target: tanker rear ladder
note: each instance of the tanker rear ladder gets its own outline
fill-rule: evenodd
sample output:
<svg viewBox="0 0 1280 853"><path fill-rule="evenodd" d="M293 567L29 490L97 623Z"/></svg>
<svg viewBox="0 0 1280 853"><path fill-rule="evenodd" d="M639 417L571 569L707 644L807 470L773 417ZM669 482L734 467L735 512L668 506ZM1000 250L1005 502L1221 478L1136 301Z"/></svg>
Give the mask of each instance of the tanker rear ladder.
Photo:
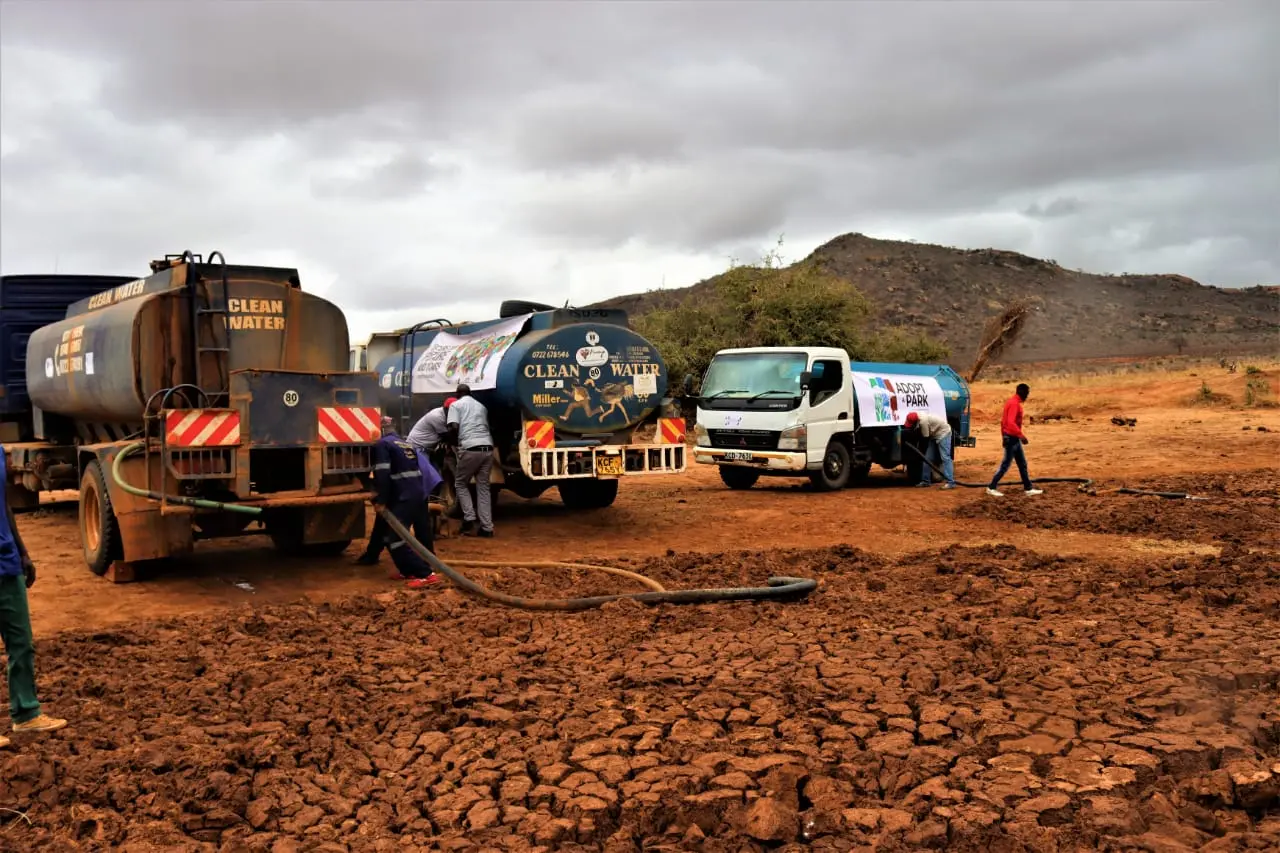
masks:
<svg viewBox="0 0 1280 853"><path fill-rule="evenodd" d="M413 425L409 422L412 417L412 384L413 354L417 334L422 331L448 328L457 324L445 318L437 318L416 324L404 332L402 339L402 357L399 394L400 410L397 422L397 428L402 435L407 436Z"/></svg>
<svg viewBox="0 0 1280 853"><path fill-rule="evenodd" d="M191 293L193 343L194 347L195 383L208 397L211 405L217 406L221 399L230 407L230 347L231 341L227 267L225 259L220 251L216 250L210 253L208 261L211 265L217 257L220 268L221 302L219 307L210 294L211 283L204 277L188 283ZM210 391L205 375L204 356L212 353L217 375L217 391ZM192 256L190 252L185 252L181 259L192 258L195 264L203 263L199 256ZM211 346L204 346L202 332L207 329ZM217 320L222 317L221 332ZM223 346L216 345L221 341Z"/></svg>

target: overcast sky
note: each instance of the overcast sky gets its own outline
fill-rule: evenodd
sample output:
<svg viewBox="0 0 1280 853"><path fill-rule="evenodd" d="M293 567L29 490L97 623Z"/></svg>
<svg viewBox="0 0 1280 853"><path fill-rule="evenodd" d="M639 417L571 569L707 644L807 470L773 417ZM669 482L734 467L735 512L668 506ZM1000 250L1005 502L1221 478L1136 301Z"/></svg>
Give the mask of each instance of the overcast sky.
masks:
<svg viewBox="0 0 1280 853"><path fill-rule="evenodd" d="M551 3L337 2L68 2L4 0L0 6L0 266L4 272L145 273L147 261L166 252L222 250L230 262L300 267L304 285L346 309L354 339L423 318L492 318L500 299L518 297L584 304L614 294L686 285L723 269L731 255L748 261L783 234L789 260L844 232L970 247L1000 246L1098 272L1177 272L1223 287L1280 282L1280 2L1247 2Z"/></svg>

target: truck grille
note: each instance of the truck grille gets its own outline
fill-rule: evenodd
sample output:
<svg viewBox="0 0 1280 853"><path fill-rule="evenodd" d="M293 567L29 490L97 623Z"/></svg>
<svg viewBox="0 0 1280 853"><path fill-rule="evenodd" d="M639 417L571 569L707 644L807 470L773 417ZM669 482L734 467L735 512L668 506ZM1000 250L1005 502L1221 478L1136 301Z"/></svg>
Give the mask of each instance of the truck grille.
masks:
<svg viewBox="0 0 1280 853"><path fill-rule="evenodd" d="M730 449L776 450L780 436L780 431L750 430L714 430L709 429L708 434L712 447Z"/></svg>

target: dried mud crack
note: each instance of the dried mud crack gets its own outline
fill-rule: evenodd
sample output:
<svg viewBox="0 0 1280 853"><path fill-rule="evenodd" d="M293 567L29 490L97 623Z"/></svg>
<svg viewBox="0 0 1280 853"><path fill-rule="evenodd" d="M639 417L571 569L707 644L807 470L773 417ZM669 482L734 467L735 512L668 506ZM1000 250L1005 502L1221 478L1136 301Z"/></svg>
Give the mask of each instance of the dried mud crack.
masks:
<svg viewBox="0 0 1280 853"><path fill-rule="evenodd" d="M1275 468L1238 474L1172 477L1125 485L1147 491L1177 491L1208 498L1204 501L1188 501L1116 494L1103 485L1100 494L1091 496L1066 487L1055 488L1046 500L1023 500L1018 486L1011 485L1005 499L995 500L984 497L967 501L953 511L959 519L983 519L1021 525L1033 529L1061 529L1201 542L1222 542L1271 550L1280 549L1280 489Z"/></svg>
<svg viewBox="0 0 1280 853"><path fill-rule="evenodd" d="M70 729L0 752L0 806L24 812L32 824L0 811L0 846L11 849L254 850L689 849L1214 850L1275 849L1280 843L1280 554L1228 549L1219 557L1120 564L1051 557L1007 547L951 547L892 561L849 549L669 557L631 565L672 587L740 584L780 573L821 578L822 588L804 603L648 607L624 603L577 615L539 615L492 608L447 591L273 607L215 618L162 622L109 633L65 633L40 644L41 677L55 709L73 719ZM568 574L509 572L485 580L517 594L606 584Z"/></svg>

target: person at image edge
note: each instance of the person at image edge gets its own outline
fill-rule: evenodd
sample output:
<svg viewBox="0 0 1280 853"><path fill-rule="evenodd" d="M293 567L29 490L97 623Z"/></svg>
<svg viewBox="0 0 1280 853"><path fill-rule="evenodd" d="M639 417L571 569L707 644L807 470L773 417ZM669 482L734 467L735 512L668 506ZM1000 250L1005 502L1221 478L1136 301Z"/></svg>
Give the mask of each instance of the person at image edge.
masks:
<svg viewBox="0 0 1280 853"><path fill-rule="evenodd" d="M7 676L10 712L13 731L17 733L35 733L56 731L68 725L66 720L51 717L43 713L36 693L34 646L26 591L36 581L36 571L19 533L13 512L7 500L6 450L0 444L0 630L7 659ZM11 740L0 735L0 748L8 746Z"/></svg>

